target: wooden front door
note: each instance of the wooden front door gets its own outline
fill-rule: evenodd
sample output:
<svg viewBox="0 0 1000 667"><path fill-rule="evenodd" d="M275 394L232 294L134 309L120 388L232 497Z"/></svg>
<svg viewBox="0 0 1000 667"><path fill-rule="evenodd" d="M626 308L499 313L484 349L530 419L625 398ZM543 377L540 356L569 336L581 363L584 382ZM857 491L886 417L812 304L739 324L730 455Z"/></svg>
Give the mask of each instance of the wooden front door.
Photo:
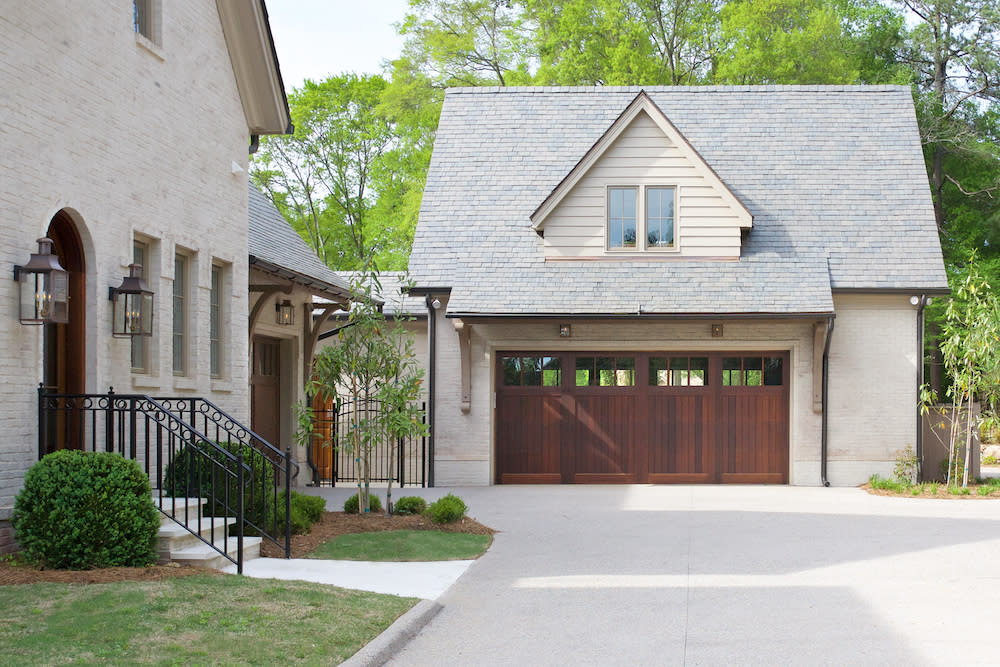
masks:
<svg viewBox="0 0 1000 667"><path fill-rule="evenodd" d="M281 427L280 412L280 340L259 336L254 336L252 346L252 367L250 380L251 398L251 427L254 432L276 447L282 447L280 440Z"/></svg>
<svg viewBox="0 0 1000 667"><path fill-rule="evenodd" d="M84 250L78 230L70 215L61 210L53 218L46 233L53 241L53 252L58 258L61 265L69 274L69 306L67 324L43 324L43 383L48 391L58 394L82 394L86 392L86 268ZM83 446L80 429L67 427L79 418L75 412L63 410L49 411L44 448L46 454L62 448L78 449Z"/></svg>
<svg viewBox="0 0 1000 667"><path fill-rule="evenodd" d="M789 389L788 352L548 353L511 352L497 354L496 482L501 483L788 483Z"/></svg>

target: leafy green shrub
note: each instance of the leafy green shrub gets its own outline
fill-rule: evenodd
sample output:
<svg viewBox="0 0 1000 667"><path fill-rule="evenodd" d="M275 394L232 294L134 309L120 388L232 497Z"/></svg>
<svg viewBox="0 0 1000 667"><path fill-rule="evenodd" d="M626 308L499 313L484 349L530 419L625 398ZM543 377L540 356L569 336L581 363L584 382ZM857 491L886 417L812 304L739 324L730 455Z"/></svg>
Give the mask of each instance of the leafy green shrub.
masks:
<svg viewBox="0 0 1000 667"><path fill-rule="evenodd" d="M427 503L423 498L416 496L403 496L397 500L393 507L393 513L400 515L416 515L424 513L427 508Z"/></svg>
<svg viewBox="0 0 1000 667"><path fill-rule="evenodd" d="M315 523L321 519L326 509L326 501L323 497L301 494L292 490L291 495L291 505L294 512L297 508L311 524Z"/></svg>
<svg viewBox="0 0 1000 667"><path fill-rule="evenodd" d="M920 467L920 460L916 455L912 446L908 445L903 449L898 451L893 472L893 477L895 481L900 482L908 486L916 483Z"/></svg>
<svg viewBox="0 0 1000 667"><path fill-rule="evenodd" d="M986 485L977 487L977 494L980 496L987 496L991 494L995 489L994 487Z"/></svg>
<svg viewBox="0 0 1000 667"><path fill-rule="evenodd" d="M982 458L981 463L983 465L993 466L997 465L1000 461L997 457L987 455Z"/></svg>
<svg viewBox="0 0 1000 667"><path fill-rule="evenodd" d="M359 514L359 498L357 494L354 494L345 501L344 506L344 512L350 514ZM369 493L369 502L370 512L381 512L383 508L379 497L373 493Z"/></svg>
<svg viewBox="0 0 1000 667"><path fill-rule="evenodd" d="M951 495L970 495L972 490L968 487L949 486L948 489L948 493Z"/></svg>
<svg viewBox="0 0 1000 667"><path fill-rule="evenodd" d="M937 495L938 488L938 484L939 483L935 482L930 485L930 491L931 495Z"/></svg>
<svg viewBox="0 0 1000 667"><path fill-rule="evenodd" d="M911 485L891 479L882 478L877 473L871 476L869 482L873 489L886 490L892 491L897 493L901 493L907 490Z"/></svg>
<svg viewBox="0 0 1000 667"><path fill-rule="evenodd" d="M205 516L235 516L238 499L238 479L224 472L230 469L235 475L237 463L218 450L204 445L187 444L177 452L166 468L163 485L166 495L180 497L196 497L209 499L205 506ZM283 500L280 491L275 502L274 483L276 476L275 466L264 454L250 446L231 442L219 442L218 447L238 457L242 448L244 463L251 469L244 472L244 515L247 520L269 531L281 532L280 527L283 523Z"/></svg>
<svg viewBox="0 0 1000 667"><path fill-rule="evenodd" d="M48 455L31 467L25 477L24 486L16 497L12 519L15 534L27 560L45 567L61 569L84 569L119 566L139 567L154 563L157 558L157 538L160 516L153 503L149 480L137 463L112 453L89 453L73 450L61 450Z"/></svg>
<svg viewBox="0 0 1000 667"><path fill-rule="evenodd" d="M427 508L426 514L433 522L441 524L454 522L462 518L468 509L464 502L458 497L452 494L448 494L430 504Z"/></svg>

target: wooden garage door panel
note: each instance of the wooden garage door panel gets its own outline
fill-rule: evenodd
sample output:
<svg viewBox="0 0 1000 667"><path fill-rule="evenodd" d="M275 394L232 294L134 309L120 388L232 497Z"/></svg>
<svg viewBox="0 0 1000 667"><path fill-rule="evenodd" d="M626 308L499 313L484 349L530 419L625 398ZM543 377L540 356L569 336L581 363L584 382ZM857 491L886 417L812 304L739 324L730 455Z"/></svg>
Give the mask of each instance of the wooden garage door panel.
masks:
<svg viewBox="0 0 1000 667"><path fill-rule="evenodd" d="M523 475L555 475L558 479L560 471L560 440L561 418L560 397L556 395L521 394L498 398L498 414L502 416L498 421L498 437L497 466L502 478L504 474ZM522 483L531 483L526 480Z"/></svg>
<svg viewBox="0 0 1000 667"><path fill-rule="evenodd" d="M724 395L720 398L719 433L719 448L721 456L723 481L742 482L756 481L761 482L777 478L782 483L787 481L788 459L788 426L787 393L782 391L767 391L759 389L745 389L739 393ZM743 476L738 479L729 476Z"/></svg>
<svg viewBox="0 0 1000 667"><path fill-rule="evenodd" d="M575 452L575 474L631 474L634 470L631 465L631 446L635 439L636 419L635 411L636 396L631 393L613 393L613 388L607 392L576 396L575 422L576 426L572 445Z"/></svg>
<svg viewBox="0 0 1000 667"><path fill-rule="evenodd" d="M711 425L709 421L708 396L706 392L679 394L657 392L650 395L647 400L649 475L683 475L683 479L690 479L693 474L698 478L711 475L714 469L711 453Z"/></svg>

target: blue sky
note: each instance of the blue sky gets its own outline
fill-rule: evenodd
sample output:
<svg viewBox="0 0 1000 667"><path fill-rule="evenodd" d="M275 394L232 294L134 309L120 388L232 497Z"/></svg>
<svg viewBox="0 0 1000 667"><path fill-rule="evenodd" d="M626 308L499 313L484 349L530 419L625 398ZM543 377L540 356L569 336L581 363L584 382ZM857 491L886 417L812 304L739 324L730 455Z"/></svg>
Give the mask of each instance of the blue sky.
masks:
<svg viewBox="0 0 1000 667"><path fill-rule="evenodd" d="M381 71L381 61L394 59L400 52L402 41L391 25L403 19L408 6L408 0L267 0L266 4L273 36L286 89L297 87L307 78L322 79L332 74L340 74L345 72L376 73Z"/></svg>

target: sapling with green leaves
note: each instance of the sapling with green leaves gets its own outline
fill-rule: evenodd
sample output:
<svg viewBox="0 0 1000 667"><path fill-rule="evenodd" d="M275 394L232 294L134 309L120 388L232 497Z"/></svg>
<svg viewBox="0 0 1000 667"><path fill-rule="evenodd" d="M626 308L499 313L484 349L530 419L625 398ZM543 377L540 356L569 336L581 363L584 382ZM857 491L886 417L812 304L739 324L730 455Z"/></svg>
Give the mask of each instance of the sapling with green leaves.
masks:
<svg viewBox="0 0 1000 667"><path fill-rule="evenodd" d="M972 256L969 265L969 271L955 291L955 296L947 304L941 347L944 364L950 383L947 394L951 400L953 416L949 436L949 462L946 482L949 486L958 484L957 478L960 468L962 472L961 486L967 487L974 429L978 429L977 419L974 413L973 404L977 397L995 391L991 384L1000 364L1000 301L978 269ZM964 460L960 459L960 444L964 440Z"/></svg>
<svg viewBox="0 0 1000 667"><path fill-rule="evenodd" d="M406 318L400 315L390 322L382 312L381 287L377 269L370 263L350 281L354 300L348 312L347 320L337 331L337 344L323 349L315 358L312 377L306 386L310 395L336 397L345 390L353 399L346 432L337 444L354 457L359 500L359 514L370 512L371 454L381 444L394 442L401 438L424 434L425 430L416 401L419 396L423 370L417 365L412 343L402 325ZM312 427L312 409L308 406L299 406L299 442L310 442ZM390 470L395 470L395 447L390 444ZM387 495L387 506L391 506L391 479ZM377 410L362 409L374 403L381 407Z"/></svg>

